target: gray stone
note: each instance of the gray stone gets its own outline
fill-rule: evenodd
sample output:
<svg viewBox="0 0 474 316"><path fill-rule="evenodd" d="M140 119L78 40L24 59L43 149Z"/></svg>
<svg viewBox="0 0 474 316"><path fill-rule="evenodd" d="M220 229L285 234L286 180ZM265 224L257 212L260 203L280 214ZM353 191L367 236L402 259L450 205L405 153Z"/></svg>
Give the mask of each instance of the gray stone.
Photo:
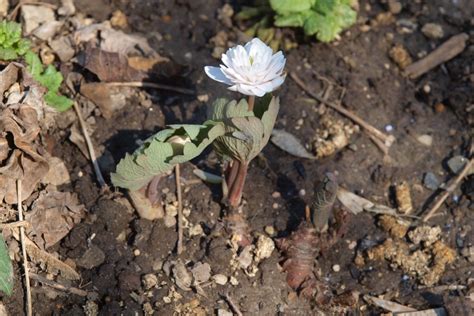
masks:
<svg viewBox="0 0 474 316"><path fill-rule="evenodd" d="M431 190L435 190L439 188L440 183L435 174L431 172L428 172L424 174L423 183L425 187Z"/></svg>

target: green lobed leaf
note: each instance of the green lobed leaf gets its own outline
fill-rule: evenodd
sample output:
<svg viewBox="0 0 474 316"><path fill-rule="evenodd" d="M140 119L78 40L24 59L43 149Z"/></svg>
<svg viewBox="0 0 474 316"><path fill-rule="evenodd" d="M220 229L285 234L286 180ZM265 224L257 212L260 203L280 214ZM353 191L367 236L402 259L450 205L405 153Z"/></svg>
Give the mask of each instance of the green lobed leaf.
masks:
<svg viewBox="0 0 474 316"><path fill-rule="evenodd" d="M246 100L242 99L239 103L232 101L225 103L228 100L219 99L214 104L215 119L220 119L224 123L225 129L225 135L218 137L213 144L216 152L222 156L229 156L243 162L248 162L257 156L268 142L272 130L274 125L279 108L279 104L278 99L267 95L257 101L254 108L254 112L248 111L248 106Z"/></svg>
<svg viewBox="0 0 474 316"><path fill-rule="evenodd" d="M21 25L14 22L9 22L5 20L0 22L0 60L12 60L24 55L29 49L30 45L29 41L22 38L21 35Z"/></svg>
<svg viewBox="0 0 474 316"><path fill-rule="evenodd" d="M132 154L127 154L117 165L116 172L111 174L111 178L114 185L120 187L132 190L138 190L147 184L154 176L162 174L172 169L176 164L188 161L199 155L216 138L224 134L224 129L223 124L211 121L207 121L202 125L191 125L187 124L179 125L173 125L169 128L161 131L146 140L143 145ZM183 137L190 140L181 146L177 146L168 142L174 136Z"/></svg>
<svg viewBox="0 0 474 316"><path fill-rule="evenodd" d="M65 96L57 94L57 93L52 91L48 91L44 96L44 99L48 105L49 105L55 109L60 112L63 112L67 110L72 107L73 103L73 101Z"/></svg>
<svg viewBox="0 0 474 316"><path fill-rule="evenodd" d="M2 234L0 234L0 291L1 291L8 295L12 295L14 278L13 275L13 269L12 265L4 239Z"/></svg>
<svg viewBox="0 0 474 316"><path fill-rule="evenodd" d="M293 13L285 15L277 15L275 18L275 25L279 27L301 27L303 26L308 15L311 11L307 11L303 13Z"/></svg>
<svg viewBox="0 0 474 316"><path fill-rule="evenodd" d="M280 14L285 14L293 12L301 12L309 10L309 9L315 4L316 0L270 0L270 4L273 10Z"/></svg>

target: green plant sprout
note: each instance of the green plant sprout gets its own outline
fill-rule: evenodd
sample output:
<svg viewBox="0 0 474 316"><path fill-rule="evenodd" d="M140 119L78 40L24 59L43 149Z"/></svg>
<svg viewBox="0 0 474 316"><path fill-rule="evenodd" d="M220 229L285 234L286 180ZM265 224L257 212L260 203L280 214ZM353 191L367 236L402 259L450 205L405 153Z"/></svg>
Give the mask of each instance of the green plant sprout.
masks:
<svg viewBox="0 0 474 316"><path fill-rule="evenodd" d="M351 4L352 0L295 0L291 1L281 0L270 0L271 7L275 10L276 14L275 19L275 25L281 27L303 27L305 34L311 36L316 35L317 39L323 42L329 42L335 39L345 29L355 23L357 15L356 11L352 9Z"/></svg>
<svg viewBox="0 0 474 316"><path fill-rule="evenodd" d="M249 99L231 100L220 98L215 101L208 114L209 120L201 125L171 125L148 139L133 154L125 156L119 163L115 172L111 176L112 182L116 186L128 189L133 192L145 192L154 179L164 174L178 164L195 158L208 146L212 144L218 155L229 163L225 172L224 191L228 203L234 210L240 203L250 161L260 153L268 142L276 120L279 109L279 99L270 94L284 82L286 76L284 69L286 60L281 52L275 53L257 37L244 46L239 45L228 50L222 57L223 66L217 67L205 67L206 74L211 78L229 86L229 89L247 95ZM142 193L149 199L148 194Z"/></svg>
<svg viewBox="0 0 474 316"><path fill-rule="evenodd" d="M278 47L282 40L275 35L275 30L271 25L272 19L275 26L280 27L299 27L303 28L305 34L309 36L314 36L322 42L330 42L338 38L339 34L356 22L357 13L353 8L353 0L269 0L268 4L262 3L255 7L245 7L237 15L237 19L244 20L259 18L259 20L245 32L252 37L255 33L273 48ZM291 48L290 43L283 43L285 48Z"/></svg>
<svg viewBox="0 0 474 316"><path fill-rule="evenodd" d="M43 96L46 103L60 112L67 110L72 106L73 102L72 100L58 93L61 84L63 80L62 74L52 65L48 65L45 70L39 56L30 49L30 42L21 36L21 25L14 22L1 21L0 24L0 60L10 61L23 57L27 65L27 69L35 80L47 89L47 93Z"/></svg>

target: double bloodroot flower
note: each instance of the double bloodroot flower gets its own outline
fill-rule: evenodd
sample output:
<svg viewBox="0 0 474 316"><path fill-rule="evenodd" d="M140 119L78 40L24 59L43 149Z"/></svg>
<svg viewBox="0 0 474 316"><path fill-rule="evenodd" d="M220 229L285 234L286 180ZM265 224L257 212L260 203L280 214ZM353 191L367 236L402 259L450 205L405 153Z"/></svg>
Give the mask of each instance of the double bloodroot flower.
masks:
<svg viewBox="0 0 474 316"><path fill-rule="evenodd" d="M258 38L254 38L244 46L240 45L229 49L222 57L223 66L217 67L206 66L205 71L208 76L214 80L230 85L229 89L246 95L262 97L264 95L275 90L284 82L286 75L284 68L286 60L281 51L274 54L271 48Z"/></svg>

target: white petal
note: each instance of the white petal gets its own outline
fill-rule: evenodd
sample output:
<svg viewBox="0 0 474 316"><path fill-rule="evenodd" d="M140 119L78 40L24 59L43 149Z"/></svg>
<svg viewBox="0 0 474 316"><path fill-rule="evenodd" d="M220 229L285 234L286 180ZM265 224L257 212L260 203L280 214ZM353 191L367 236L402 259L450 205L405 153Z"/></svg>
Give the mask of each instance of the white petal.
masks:
<svg viewBox="0 0 474 316"><path fill-rule="evenodd" d="M224 83L230 85L232 85L232 81L227 77L221 69L221 68L209 66L207 66L203 69L205 69L205 73L212 79L216 81Z"/></svg>

